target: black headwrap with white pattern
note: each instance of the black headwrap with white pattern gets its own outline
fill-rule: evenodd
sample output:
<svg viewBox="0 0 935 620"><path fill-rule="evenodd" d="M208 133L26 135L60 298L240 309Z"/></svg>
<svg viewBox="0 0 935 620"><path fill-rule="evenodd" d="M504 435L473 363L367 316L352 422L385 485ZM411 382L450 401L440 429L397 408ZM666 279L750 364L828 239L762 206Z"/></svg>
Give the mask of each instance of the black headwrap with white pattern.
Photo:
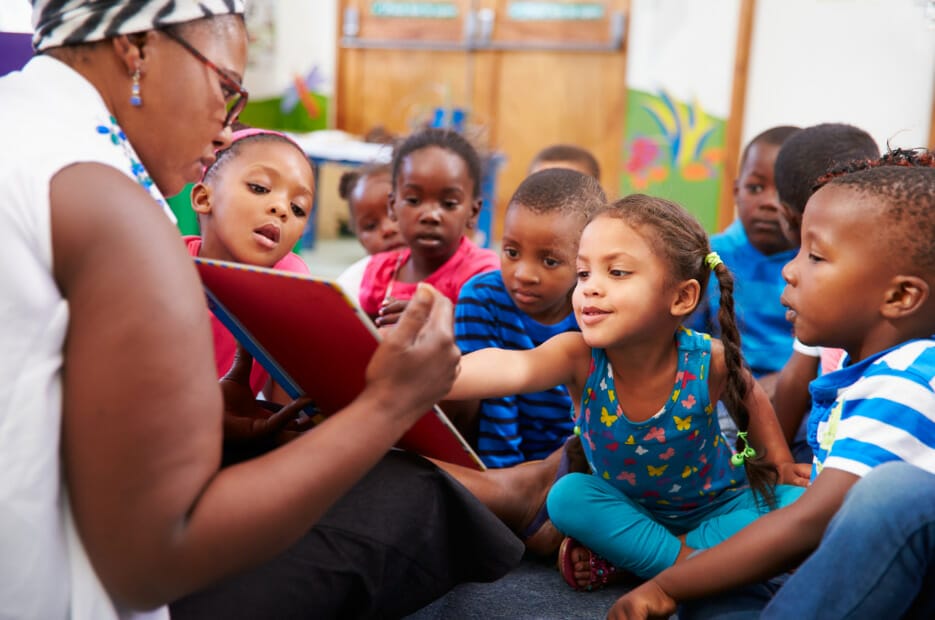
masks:
<svg viewBox="0 0 935 620"><path fill-rule="evenodd" d="M58 46L91 42L118 35L147 31L169 25L217 15L232 14L244 14L244 0L32 0L33 10L32 20L34 29L33 46L36 52Z"/></svg>

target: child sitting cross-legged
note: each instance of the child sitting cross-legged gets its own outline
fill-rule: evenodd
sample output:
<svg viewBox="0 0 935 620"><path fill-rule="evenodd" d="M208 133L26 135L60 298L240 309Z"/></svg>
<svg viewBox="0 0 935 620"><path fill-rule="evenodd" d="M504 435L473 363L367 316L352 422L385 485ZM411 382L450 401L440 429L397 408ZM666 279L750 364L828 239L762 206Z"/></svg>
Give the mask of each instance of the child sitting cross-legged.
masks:
<svg viewBox="0 0 935 620"><path fill-rule="evenodd" d="M571 302L571 295L576 282L575 261L580 234L590 214L604 205L606 198L598 182L592 177L572 170L555 168L532 174L521 183L509 202L504 219L500 270L477 275L462 287L455 311L455 336L463 354L489 347L517 350L532 349L557 334L578 329ZM560 447L572 433L571 402L564 385L557 385L540 392L481 400L477 417L477 453L488 467L507 467L530 460L543 459Z"/></svg>
<svg viewBox="0 0 935 620"><path fill-rule="evenodd" d="M670 568L617 601L609 618L669 617L680 601L707 597L741 585L760 581L792 568L817 549L825 556L826 545L849 544L849 540L821 539L852 486L880 465L900 461L929 472L935 472L935 337L935 167L935 158L929 153L899 154L875 166L834 177L810 197L801 224L801 250L783 271L787 285L782 297L798 338L806 345L837 347L847 351L843 367L811 382L812 409L809 421L809 441L815 453L811 485L796 503L763 517L723 543ZM825 596L810 596L811 610L792 602L801 612L768 617L876 618L901 617L913 606L910 597L892 598L883 615L858 613L863 600L887 593L867 590L888 587L881 575L900 560L903 549L896 546L876 549L862 561L833 568L851 579L840 580L827 573L805 588ZM860 518L883 527L887 513L899 514L905 508L889 504L878 513L868 512ZM843 589L825 589L824 582L847 582ZM741 599L728 593L724 604ZM829 592L835 612L827 604Z"/></svg>
<svg viewBox="0 0 935 620"><path fill-rule="evenodd" d="M291 252L303 232L313 203L314 182L311 166L300 147L283 134L259 129L243 129L234 133L230 147L217 152L216 159L205 171L201 182L192 187L192 208L198 214L201 236L184 237L190 255L306 274L310 273L302 259ZM251 420L225 416L225 438L229 440L245 440L272 434L282 429L298 412L294 407L268 417L261 417ZM218 377L224 377L231 368L237 354L237 343L233 336L215 316L211 317ZM271 401L283 403L291 400L271 379L259 363L254 362L249 374L251 397L261 392ZM241 364L235 370L242 373L246 368Z"/></svg>
<svg viewBox="0 0 935 620"><path fill-rule="evenodd" d="M712 547L774 507L790 504L803 489L786 485L774 486L774 481L804 483L803 471L793 463L766 395L744 367L730 301L732 284L730 272L710 250L707 237L697 220L673 202L642 195L631 195L595 213L582 232L576 262L577 282L571 301L581 331L559 334L530 351L485 349L463 356L461 372L448 398L498 397L566 385L575 406L575 420L592 474L572 473L559 479L548 495L547 508L555 527L568 536L558 554L564 579L576 589L597 589L623 570L647 579L686 557L695 549ZM694 310L711 274L719 279L722 299L720 314L723 342L681 327L682 320ZM723 399L742 433L740 451L735 455L721 434L713 405Z"/></svg>

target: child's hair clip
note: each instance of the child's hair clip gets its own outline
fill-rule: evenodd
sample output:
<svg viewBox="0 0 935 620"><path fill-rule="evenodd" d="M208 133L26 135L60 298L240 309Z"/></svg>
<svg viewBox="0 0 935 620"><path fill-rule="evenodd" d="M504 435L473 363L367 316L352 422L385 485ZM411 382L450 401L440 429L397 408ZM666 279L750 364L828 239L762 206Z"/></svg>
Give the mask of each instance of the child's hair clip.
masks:
<svg viewBox="0 0 935 620"><path fill-rule="evenodd" d="M747 431L738 432L738 437L744 445L744 449L736 453L731 456L731 464L738 467L743 465L745 461L755 458L757 454L754 448L749 445L747 438Z"/></svg>
<svg viewBox="0 0 935 620"><path fill-rule="evenodd" d="M705 256L704 263L712 272L720 265L724 263L717 252L712 251Z"/></svg>

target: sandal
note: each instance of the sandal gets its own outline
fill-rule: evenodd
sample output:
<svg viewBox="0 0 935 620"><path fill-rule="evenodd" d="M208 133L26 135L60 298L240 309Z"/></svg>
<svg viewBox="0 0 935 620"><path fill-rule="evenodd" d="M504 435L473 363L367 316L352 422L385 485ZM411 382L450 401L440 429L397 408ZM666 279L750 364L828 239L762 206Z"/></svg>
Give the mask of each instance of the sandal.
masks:
<svg viewBox="0 0 935 620"><path fill-rule="evenodd" d="M589 550L576 540L570 537L565 537L559 549L558 565L563 578L575 591L593 591L601 589L611 581L618 571L616 567L604 558ZM579 585L575 578L574 562L572 558L572 553L579 548L586 550L589 555L590 577L588 583L584 586Z"/></svg>

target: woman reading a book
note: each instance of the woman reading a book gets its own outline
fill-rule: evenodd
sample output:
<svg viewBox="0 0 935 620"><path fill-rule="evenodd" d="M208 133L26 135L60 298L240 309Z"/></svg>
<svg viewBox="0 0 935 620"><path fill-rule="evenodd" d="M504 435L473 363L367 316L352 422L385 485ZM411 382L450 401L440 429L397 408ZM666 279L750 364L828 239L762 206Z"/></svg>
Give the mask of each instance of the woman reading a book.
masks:
<svg viewBox="0 0 935 620"><path fill-rule="evenodd" d="M422 286L392 334L388 334L369 365L366 388L350 406L302 437L256 459L219 470L223 408L256 406L218 387L203 294L190 258L165 212L163 196L176 193L214 160L214 150L230 143L230 126L247 100L240 81L246 62L246 37L240 0L111 1L34 0L35 56L22 71L0 79L0 193L0 287L0 336L5 352L0 365L0 611L2 617L129 617L143 609L165 617L167 603L185 597L177 616L226 617L401 615L432 599L459 580L496 578L518 560L521 545L477 500L424 460L404 455L383 456L407 428L450 388L459 358L452 337L450 302ZM212 597L240 579L242 597Z"/></svg>

